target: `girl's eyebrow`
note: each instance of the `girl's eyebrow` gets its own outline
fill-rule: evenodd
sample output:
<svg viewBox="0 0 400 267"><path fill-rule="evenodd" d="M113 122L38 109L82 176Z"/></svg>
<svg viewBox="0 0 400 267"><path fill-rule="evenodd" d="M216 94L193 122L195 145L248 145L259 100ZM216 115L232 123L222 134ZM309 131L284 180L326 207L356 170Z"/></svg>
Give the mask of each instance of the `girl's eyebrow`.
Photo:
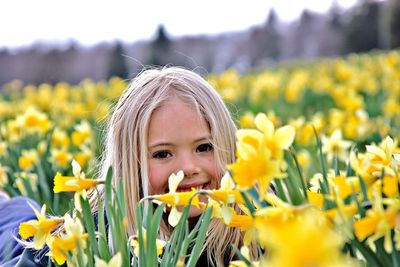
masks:
<svg viewBox="0 0 400 267"><path fill-rule="evenodd" d="M174 145L172 143L164 142L159 142L157 143L156 141L156 143L149 146L149 148L154 148L160 146L170 146Z"/></svg>
<svg viewBox="0 0 400 267"><path fill-rule="evenodd" d="M153 144L149 145L150 150L151 148L155 148L161 146L174 146L174 144L169 142L165 142L161 141L162 142L157 142ZM201 137L194 140L193 143L197 143L203 141L209 141L211 140L211 136L210 135L206 135L208 136Z"/></svg>
<svg viewBox="0 0 400 267"><path fill-rule="evenodd" d="M195 143L202 141L210 141L211 139L211 135L206 135L208 136L197 138L199 139L194 140L194 144Z"/></svg>

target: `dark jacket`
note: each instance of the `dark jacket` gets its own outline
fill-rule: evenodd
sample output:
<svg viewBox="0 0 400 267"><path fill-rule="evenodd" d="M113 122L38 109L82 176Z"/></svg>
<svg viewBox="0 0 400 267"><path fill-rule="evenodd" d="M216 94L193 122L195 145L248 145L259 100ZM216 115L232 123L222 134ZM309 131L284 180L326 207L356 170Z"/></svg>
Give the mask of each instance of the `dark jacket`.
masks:
<svg viewBox="0 0 400 267"><path fill-rule="evenodd" d="M20 223L33 219L37 219L33 209L29 206L28 202L39 211L40 209L39 205L34 201L25 197L20 197L8 198L5 194L1 193L0 196L0 266L4 267L25 266L23 267L37 266L34 262L30 261L38 255L26 255L32 252L27 250L16 240L21 239L18 233Z"/></svg>

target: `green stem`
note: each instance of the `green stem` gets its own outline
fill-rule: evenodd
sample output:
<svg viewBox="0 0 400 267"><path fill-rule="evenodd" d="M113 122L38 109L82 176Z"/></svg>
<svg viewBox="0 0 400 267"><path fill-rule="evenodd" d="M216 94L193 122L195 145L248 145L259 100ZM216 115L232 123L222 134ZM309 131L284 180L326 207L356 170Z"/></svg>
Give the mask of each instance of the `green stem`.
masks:
<svg viewBox="0 0 400 267"><path fill-rule="evenodd" d="M330 192L329 185L327 177L326 163L325 162L322 150L322 145L315 127L313 127L313 130L316 138L317 146L319 153L321 168L324 182L321 189L323 194L329 194Z"/></svg>
<svg viewBox="0 0 400 267"><path fill-rule="evenodd" d="M305 180L302 173L301 167L298 161L296 153L292 145L289 149L290 152L294 160L299 176L299 177L301 184L304 196L307 201L308 201L307 188L305 182Z"/></svg>

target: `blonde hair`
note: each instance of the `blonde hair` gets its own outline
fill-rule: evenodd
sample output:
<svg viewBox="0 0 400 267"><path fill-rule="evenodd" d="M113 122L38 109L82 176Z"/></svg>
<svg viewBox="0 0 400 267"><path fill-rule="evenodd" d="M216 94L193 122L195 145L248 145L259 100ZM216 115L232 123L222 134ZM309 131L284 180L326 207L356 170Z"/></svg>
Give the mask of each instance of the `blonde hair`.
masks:
<svg viewBox="0 0 400 267"><path fill-rule="evenodd" d="M232 163L235 158L235 137L236 127L225 104L213 87L197 73L178 67L165 67L161 69L148 69L144 71L133 80L120 98L108 123L105 147L102 159L102 166L100 177L104 179L109 166L113 167L113 181L115 186L117 179L123 179L128 222L128 235L136 234L136 205L141 199L149 194L148 168L142 166L148 166L147 157L147 135L149 122L153 111L175 96L188 103L203 116L210 128L212 143L214 147L214 155L221 178L225 171L226 165ZM228 228L218 220L212 219L204 248L207 252L210 263L212 258L218 266L223 266L226 258L233 259L234 253L231 248L231 244L239 246L241 235L239 230L235 228ZM163 221L160 230L160 238L167 239L171 233L171 228Z"/></svg>

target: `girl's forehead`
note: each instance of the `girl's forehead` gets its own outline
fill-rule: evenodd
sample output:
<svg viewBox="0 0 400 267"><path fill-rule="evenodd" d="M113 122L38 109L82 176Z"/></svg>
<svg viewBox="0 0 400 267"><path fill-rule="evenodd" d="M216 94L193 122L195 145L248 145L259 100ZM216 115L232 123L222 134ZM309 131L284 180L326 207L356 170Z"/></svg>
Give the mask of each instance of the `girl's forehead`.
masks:
<svg viewBox="0 0 400 267"><path fill-rule="evenodd" d="M168 100L152 112L152 114L150 117L150 123L155 120L159 122L163 122L170 123L177 121L184 120L193 120L193 122L197 120L204 120L203 116L196 106L196 105L190 103L178 97L175 97Z"/></svg>
<svg viewBox="0 0 400 267"><path fill-rule="evenodd" d="M178 98L175 98L170 101L156 110L155 110L150 118L148 130L148 141L150 142L157 139L169 139L173 140L197 138L200 136L210 136L210 130L207 122L199 112L191 106Z"/></svg>
<svg viewBox="0 0 400 267"><path fill-rule="evenodd" d="M162 114L169 114L169 112L176 111L174 112L183 111L189 112L191 114L192 114L196 113L196 117L200 117L204 118L204 117L201 111L198 103L194 98L184 97L179 95L173 94L164 101L161 102L158 107L155 108L152 112L150 119L157 113ZM176 113L176 115L180 114L181 113Z"/></svg>

